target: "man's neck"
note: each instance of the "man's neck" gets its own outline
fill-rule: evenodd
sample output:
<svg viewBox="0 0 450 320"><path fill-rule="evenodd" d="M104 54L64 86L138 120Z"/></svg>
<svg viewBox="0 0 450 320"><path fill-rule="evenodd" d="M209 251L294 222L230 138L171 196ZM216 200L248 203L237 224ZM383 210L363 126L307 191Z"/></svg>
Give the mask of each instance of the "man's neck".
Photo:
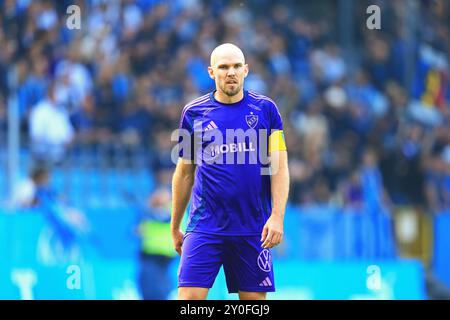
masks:
<svg viewBox="0 0 450 320"><path fill-rule="evenodd" d="M218 90L216 90L214 94L214 98L218 101L225 104L230 104L238 102L242 100L244 96L244 93L242 89L238 94L237 94L233 96L229 96L225 94Z"/></svg>

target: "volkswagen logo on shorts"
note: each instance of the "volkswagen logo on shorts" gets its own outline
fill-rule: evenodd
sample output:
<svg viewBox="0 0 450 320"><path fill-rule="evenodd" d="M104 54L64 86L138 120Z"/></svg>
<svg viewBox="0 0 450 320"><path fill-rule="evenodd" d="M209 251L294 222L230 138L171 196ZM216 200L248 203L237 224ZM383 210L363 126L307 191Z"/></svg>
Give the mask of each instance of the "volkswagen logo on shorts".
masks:
<svg viewBox="0 0 450 320"><path fill-rule="evenodd" d="M258 255L257 262L259 267L262 271L269 272L271 271L272 259L270 252L266 249L265 249Z"/></svg>

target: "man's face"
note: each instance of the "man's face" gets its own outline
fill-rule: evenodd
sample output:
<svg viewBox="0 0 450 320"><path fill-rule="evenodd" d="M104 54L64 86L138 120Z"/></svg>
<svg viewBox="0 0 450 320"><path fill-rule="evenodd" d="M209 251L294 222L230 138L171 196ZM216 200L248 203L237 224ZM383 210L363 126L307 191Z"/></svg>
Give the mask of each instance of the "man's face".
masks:
<svg viewBox="0 0 450 320"><path fill-rule="evenodd" d="M244 63L243 59L237 56L230 54L231 55L222 56L217 60L215 64L208 68L209 73L211 78L215 80L217 90L219 90L223 93L230 97L235 95L239 93L243 88L244 79L248 73L248 65Z"/></svg>

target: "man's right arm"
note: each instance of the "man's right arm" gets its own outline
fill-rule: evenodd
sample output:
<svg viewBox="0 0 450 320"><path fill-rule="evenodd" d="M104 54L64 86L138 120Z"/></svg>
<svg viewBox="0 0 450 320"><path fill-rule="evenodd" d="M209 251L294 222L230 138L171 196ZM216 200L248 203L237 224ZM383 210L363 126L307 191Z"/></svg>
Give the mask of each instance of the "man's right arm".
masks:
<svg viewBox="0 0 450 320"><path fill-rule="evenodd" d="M183 234L180 229L181 223L191 195L195 172L195 165L192 161L179 158L172 180L172 203L171 226L171 231L175 249L181 256L181 247L183 238Z"/></svg>

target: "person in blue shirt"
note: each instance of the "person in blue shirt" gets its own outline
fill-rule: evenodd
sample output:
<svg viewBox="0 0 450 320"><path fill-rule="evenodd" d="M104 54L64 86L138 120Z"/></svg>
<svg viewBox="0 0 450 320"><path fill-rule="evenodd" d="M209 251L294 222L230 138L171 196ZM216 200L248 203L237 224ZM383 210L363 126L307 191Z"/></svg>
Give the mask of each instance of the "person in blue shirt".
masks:
<svg viewBox="0 0 450 320"><path fill-rule="evenodd" d="M172 181L172 200L171 231L175 249L181 256L178 275L178 299L205 299L220 269L223 264L229 293L239 293L239 299L266 299L266 293L275 291L275 285L271 249L282 241L284 213L289 191L289 176L287 162L287 152L284 140L282 120L276 104L270 98L244 89L244 79L250 71L241 49L231 43L224 43L213 50L208 73L215 82L216 90L196 99L185 106L182 112L179 131L181 149ZM179 227L190 199L191 202L185 235Z"/></svg>

